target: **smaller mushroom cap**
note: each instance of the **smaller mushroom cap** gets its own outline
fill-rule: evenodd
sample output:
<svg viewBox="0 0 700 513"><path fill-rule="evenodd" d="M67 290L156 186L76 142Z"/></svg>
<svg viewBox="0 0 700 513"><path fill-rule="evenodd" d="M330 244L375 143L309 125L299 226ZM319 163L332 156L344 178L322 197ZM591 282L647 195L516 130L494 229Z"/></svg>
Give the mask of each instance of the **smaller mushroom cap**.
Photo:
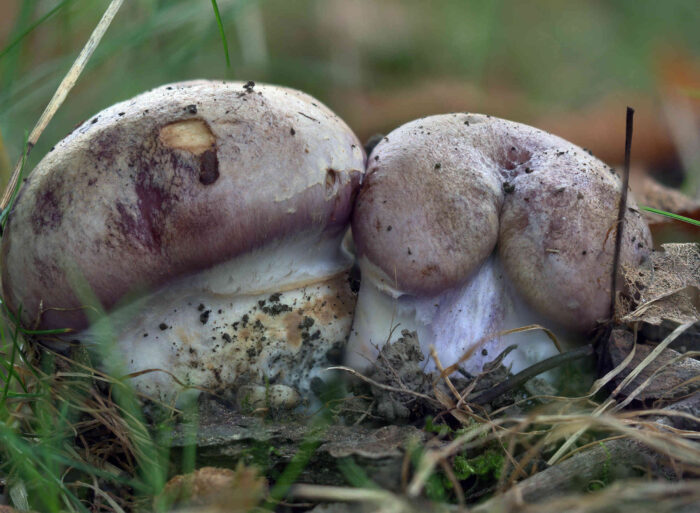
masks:
<svg viewBox="0 0 700 513"><path fill-rule="evenodd" d="M505 272L534 308L550 318L583 331L591 328L609 312L610 276L615 238L614 234L621 184L615 171L580 148L556 136L522 124L477 114L450 114L415 120L393 131L374 150L368 160L368 172L356 203L352 226L359 257L365 257L388 277L385 286L410 295L434 295L464 283L497 247ZM651 237L633 197L629 197L621 263L636 265L651 251Z"/></svg>

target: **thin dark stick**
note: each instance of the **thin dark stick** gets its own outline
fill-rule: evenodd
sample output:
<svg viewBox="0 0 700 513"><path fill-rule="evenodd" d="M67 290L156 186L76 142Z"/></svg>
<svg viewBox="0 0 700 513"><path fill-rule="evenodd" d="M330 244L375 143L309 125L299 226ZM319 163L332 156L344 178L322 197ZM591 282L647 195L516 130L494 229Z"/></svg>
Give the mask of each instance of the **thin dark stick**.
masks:
<svg viewBox="0 0 700 513"><path fill-rule="evenodd" d="M472 399L467 399L467 403L485 404L506 392L520 386L532 378L546 371L550 370L567 362L582 358L593 354L593 346L590 344L564 353L559 354L537 363L523 370L495 387L489 389Z"/></svg>
<svg viewBox="0 0 700 513"><path fill-rule="evenodd" d="M623 183L617 219L617 226L614 255L612 270L611 299L610 314L611 319L614 319L616 314L616 290L617 272L619 265L620 254L624 227L624 217L626 210L629 182L629 176L631 145L633 130L633 123L634 109L627 107L626 116L625 160L622 179Z"/></svg>

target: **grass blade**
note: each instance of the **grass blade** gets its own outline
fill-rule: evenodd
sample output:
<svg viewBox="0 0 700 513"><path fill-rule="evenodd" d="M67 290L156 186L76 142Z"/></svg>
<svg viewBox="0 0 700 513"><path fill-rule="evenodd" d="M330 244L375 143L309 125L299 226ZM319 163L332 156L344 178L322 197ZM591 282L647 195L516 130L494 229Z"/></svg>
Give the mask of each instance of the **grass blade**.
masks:
<svg viewBox="0 0 700 513"><path fill-rule="evenodd" d="M676 220L684 222L696 226L700 226L700 221L690 218L669 212L657 209L652 207L640 206L641 209L650 212L670 218Z"/></svg>
<svg viewBox="0 0 700 513"><path fill-rule="evenodd" d="M13 204L20 187L20 179L23 175L27 157L29 152L28 139L28 135L25 130L23 149L22 154L22 158L14 172L17 176L17 179L11 188L9 183L4 195L10 194L8 204L4 207L0 213L0 237L3 233L3 231Z"/></svg>
<svg viewBox="0 0 700 513"><path fill-rule="evenodd" d="M15 330L12 337L12 349L10 359L7 363L8 364L6 370L7 374L5 384L0 402L0 407L4 407L9 393L12 379L15 378L19 383L21 380L17 375L15 371L15 365L18 349L17 330Z"/></svg>
<svg viewBox="0 0 700 513"><path fill-rule="evenodd" d="M230 58L229 54L227 41L222 20L221 17L217 2L217 0L211 0L212 5L222 41L223 46L226 60L226 64L230 69Z"/></svg>

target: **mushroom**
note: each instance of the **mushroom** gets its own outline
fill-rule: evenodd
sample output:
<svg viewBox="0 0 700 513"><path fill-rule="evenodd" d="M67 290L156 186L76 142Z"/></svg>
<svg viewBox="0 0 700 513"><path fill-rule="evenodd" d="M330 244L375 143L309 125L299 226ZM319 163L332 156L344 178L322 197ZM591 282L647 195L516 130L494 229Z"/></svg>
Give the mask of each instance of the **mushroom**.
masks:
<svg viewBox="0 0 700 513"><path fill-rule="evenodd" d="M612 266L621 182L615 171L584 150L556 136L522 124L477 114L449 114L428 117L407 123L391 133L373 149L351 222L362 277L353 327L347 349L347 364L361 369L367 367L385 343L397 339L403 329L416 330L424 354L432 343L443 365L453 364L474 344L484 342L463 367L470 372L478 372L511 343L519 347L504 360L516 371L557 351L542 332L497 336L501 331L534 323L545 324L565 340L575 340L609 315ZM621 265L638 265L651 251L651 237L633 198L629 197L622 242Z"/></svg>
<svg viewBox="0 0 700 513"><path fill-rule="evenodd" d="M355 300L346 276L353 261L339 248L364 169L364 153L358 139L342 120L313 98L298 91L275 86L214 81L193 81L163 86L106 109L82 124L45 156L23 186L9 218L1 248L4 300L25 326L41 330L72 328L67 340L96 343L103 323L110 326L128 373L157 369L132 378L139 391L164 400L172 400L180 389L177 383L221 390L243 385L281 385L294 389L283 397L308 396L311 381L330 363L338 363L351 323ZM90 327L83 296L75 290L83 282L110 315Z"/></svg>

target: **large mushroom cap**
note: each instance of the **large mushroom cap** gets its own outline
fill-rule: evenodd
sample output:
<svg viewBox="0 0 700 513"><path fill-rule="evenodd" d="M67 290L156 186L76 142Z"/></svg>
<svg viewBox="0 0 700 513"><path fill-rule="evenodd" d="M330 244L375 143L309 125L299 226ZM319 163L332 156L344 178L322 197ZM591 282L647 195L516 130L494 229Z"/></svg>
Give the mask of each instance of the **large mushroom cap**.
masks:
<svg viewBox="0 0 700 513"><path fill-rule="evenodd" d="M432 296L464 284L497 248L503 268L519 293L538 312L575 330L588 330L609 313L610 278L615 241L615 231L621 183L615 171L580 148L556 136L522 124L477 114L446 114L411 121L390 133L369 155L367 175L356 203L352 226L359 256L369 261L368 270L381 269L372 276L395 295ZM628 199L622 250L622 264L637 264L651 251L651 236L632 197Z"/></svg>
<svg viewBox="0 0 700 513"><path fill-rule="evenodd" d="M22 307L22 322L35 328L84 328L88 323L74 290L75 275L82 276L104 307L111 310L127 293L152 290L176 278L194 273L298 233L327 233L329 238L341 232L349 219L355 189L364 170L364 156L360 144L345 123L312 97L294 90L273 86L211 81L193 81L160 87L104 110L74 130L39 163L20 192L2 239L2 279L4 300L15 313ZM261 285L236 283L230 286L242 288Z"/></svg>

